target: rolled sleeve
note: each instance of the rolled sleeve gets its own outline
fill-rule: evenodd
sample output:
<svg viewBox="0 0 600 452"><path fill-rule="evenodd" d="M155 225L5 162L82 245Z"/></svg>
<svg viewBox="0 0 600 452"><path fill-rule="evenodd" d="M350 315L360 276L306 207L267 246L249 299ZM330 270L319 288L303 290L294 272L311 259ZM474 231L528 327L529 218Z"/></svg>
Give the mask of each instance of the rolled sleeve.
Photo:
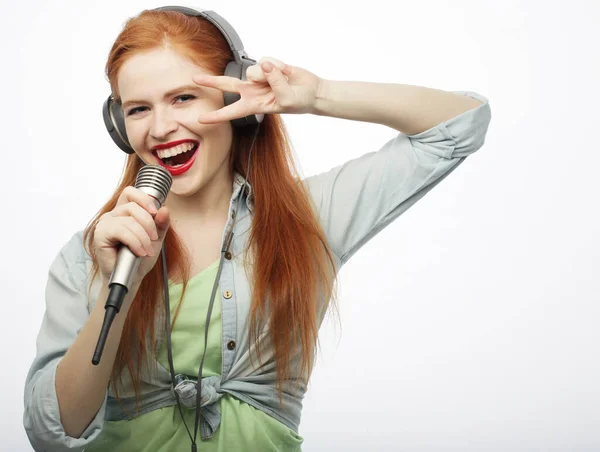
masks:
<svg viewBox="0 0 600 452"><path fill-rule="evenodd" d="M491 118L491 109L487 98L471 91L453 91L453 93L474 98L480 101L480 105L421 133L407 136L415 149L430 153L446 159L463 158L475 152L483 146Z"/></svg>
<svg viewBox="0 0 600 452"><path fill-rule="evenodd" d="M61 422L55 383L56 369L62 357L74 341L89 316L86 280L86 254L83 248L82 233L79 232L64 246L51 265L46 290L46 308L36 345L37 352L26 379L24 395L24 426L31 445L37 451L83 451L100 433L105 420L106 398L93 420L79 438L68 437Z"/></svg>
<svg viewBox="0 0 600 452"><path fill-rule="evenodd" d="M407 135L400 133L381 147L378 151L365 154L323 173L307 178L305 182L310 192L330 247L340 260L342 265L359 249L375 235L406 211L461 164L465 158L483 146L491 116L490 106L487 98L471 91L454 91L454 93L472 97L480 101L480 105L419 134Z"/></svg>

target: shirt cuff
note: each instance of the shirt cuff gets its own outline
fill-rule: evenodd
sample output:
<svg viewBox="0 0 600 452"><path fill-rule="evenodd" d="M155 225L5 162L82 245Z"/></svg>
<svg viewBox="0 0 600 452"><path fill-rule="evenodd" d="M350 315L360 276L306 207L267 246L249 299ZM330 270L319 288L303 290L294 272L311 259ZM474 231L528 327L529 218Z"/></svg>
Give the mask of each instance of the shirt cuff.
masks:
<svg viewBox="0 0 600 452"><path fill-rule="evenodd" d="M36 451L45 451L50 450L54 452L71 451L81 451L97 438L101 431L104 423L106 404L106 396L98 412L79 438L70 437L65 432L61 421L55 384L56 378L56 371L60 358L47 366L38 379L31 383L30 389L31 393L28 398L29 404L25 407L24 420L25 429L30 442Z"/></svg>
<svg viewBox="0 0 600 452"><path fill-rule="evenodd" d="M483 103L473 109L462 113L427 130L420 133L408 136L415 148L447 159L460 158L465 157L473 153L483 146L491 118L491 111L488 98L471 91L450 91L456 94L468 96L478 100Z"/></svg>

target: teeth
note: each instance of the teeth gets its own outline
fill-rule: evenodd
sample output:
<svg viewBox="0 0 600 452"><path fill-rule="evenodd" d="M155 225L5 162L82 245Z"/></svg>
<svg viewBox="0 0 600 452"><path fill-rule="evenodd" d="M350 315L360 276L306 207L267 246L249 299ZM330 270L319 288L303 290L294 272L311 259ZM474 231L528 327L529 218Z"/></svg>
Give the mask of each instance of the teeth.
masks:
<svg viewBox="0 0 600 452"><path fill-rule="evenodd" d="M162 159L175 156L182 153L186 152L190 150L194 147L194 143L189 142L185 143L166 149L158 150L157 153L158 157Z"/></svg>

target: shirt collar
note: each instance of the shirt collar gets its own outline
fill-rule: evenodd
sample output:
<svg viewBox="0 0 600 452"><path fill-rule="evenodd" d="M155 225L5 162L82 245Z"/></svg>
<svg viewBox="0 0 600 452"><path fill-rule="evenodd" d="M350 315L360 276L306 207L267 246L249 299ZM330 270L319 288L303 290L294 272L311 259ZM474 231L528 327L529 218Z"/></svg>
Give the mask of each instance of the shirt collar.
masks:
<svg viewBox="0 0 600 452"><path fill-rule="evenodd" d="M233 187L233 193L231 201L232 203L237 202L237 199L240 194L243 184L244 186L245 178L238 172L234 170ZM251 212L254 213L254 199L251 186L249 182L246 182L246 186L242 195L245 199L246 205Z"/></svg>

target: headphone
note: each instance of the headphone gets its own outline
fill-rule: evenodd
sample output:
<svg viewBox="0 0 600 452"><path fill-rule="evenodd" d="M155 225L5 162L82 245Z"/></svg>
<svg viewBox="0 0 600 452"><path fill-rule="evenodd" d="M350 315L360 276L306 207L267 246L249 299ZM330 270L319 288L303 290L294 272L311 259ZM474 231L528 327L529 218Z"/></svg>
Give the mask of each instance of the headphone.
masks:
<svg viewBox="0 0 600 452"><path fill-rule="evenodd" d="M217 27L228 43L232 51L234 59L227 64L224 75L237 78L245 82L247 68L256 64L256 61L248 57L243 47L242 41L232 26L223 18L212 10L196 10L191 8L178 6L166 6L153 9L157 11L175 11L191 17L201 17L207 20ZM112 139L121 150L128 154L135 153L129 142L126 131L123 113L120 101L116 101L111 93L104 103L102 112L105 125L108 132ZM231 120L232 126L238 128L260 124L264 118L264 114L253 114L248 116ZM240 100L240 94L232 92L224 92L224 107Z"/></svg>

